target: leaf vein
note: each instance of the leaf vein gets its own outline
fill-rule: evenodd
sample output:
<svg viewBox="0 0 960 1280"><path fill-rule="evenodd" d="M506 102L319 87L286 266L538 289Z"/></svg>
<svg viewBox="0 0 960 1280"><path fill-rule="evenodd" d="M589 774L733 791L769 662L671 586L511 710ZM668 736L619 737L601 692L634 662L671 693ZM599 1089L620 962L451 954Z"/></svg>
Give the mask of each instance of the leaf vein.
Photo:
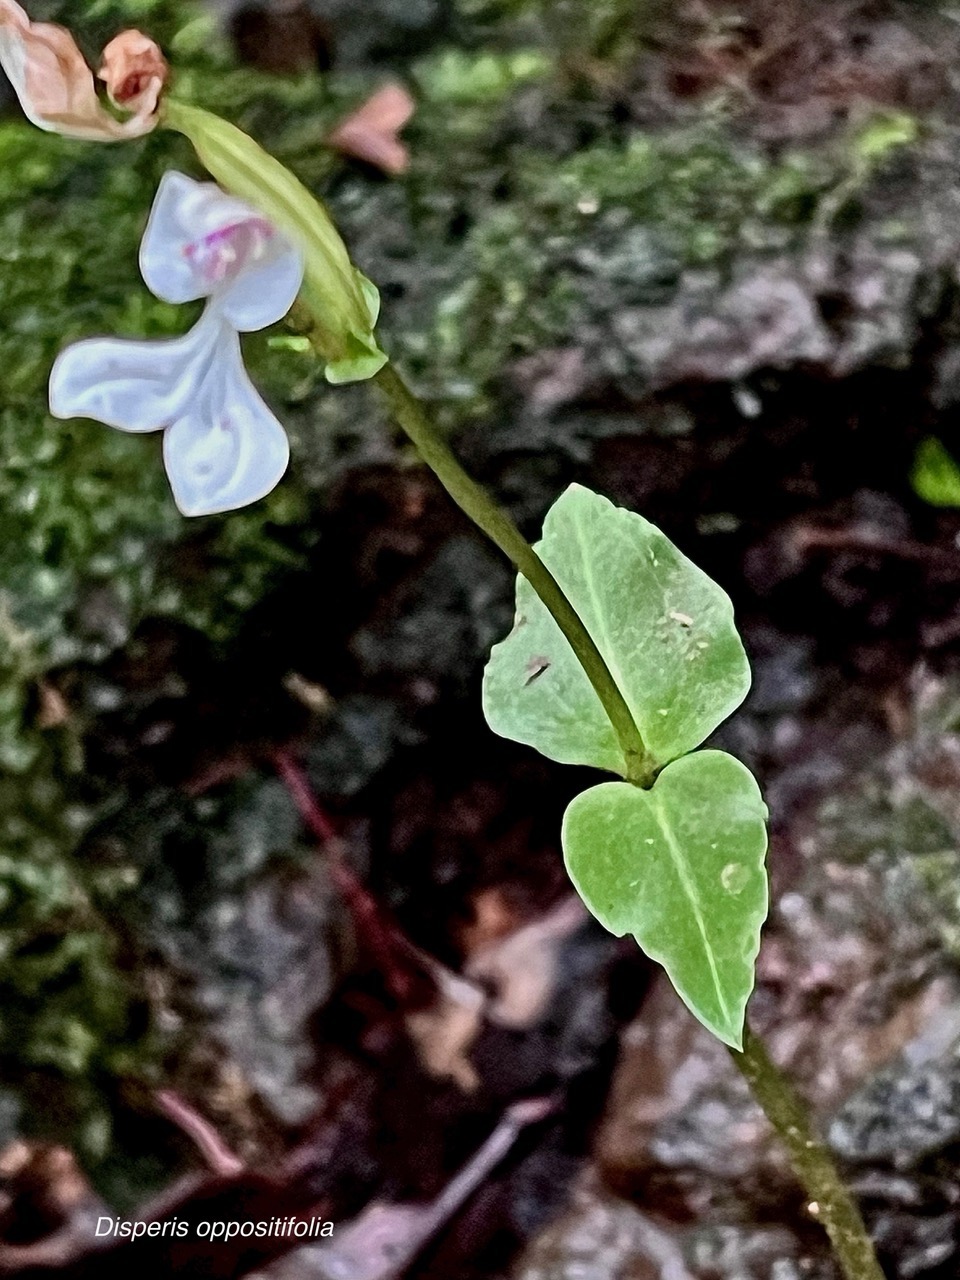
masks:
<svg viewBox="0 0 960 1280"><path fill-rule="evenodd" d="M690 903L691 911L701 937L717 998L724 1018L729 1022L730 1018L730 1009L722 987L714 953L709 940L705 917L695 883L689 872L686 861L670 827L662 805L657 803L656 808L668 850L682 888Z"/></svg>

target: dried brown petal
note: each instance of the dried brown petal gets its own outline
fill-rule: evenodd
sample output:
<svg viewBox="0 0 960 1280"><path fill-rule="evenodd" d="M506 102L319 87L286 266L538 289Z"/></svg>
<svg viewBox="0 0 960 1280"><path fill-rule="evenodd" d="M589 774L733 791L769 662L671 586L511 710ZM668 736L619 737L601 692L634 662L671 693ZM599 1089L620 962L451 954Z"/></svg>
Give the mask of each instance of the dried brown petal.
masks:
<svg viewBox="0 0 960 1280"><path fill-rule="evenodd" d="M92 73L70 33L64 27L47 23L33 23L15 0L0 0L0 60L28 118L41 129L77 138L109 141L139 136L151 130L156 125L156 104L163 79L156 86L144 84L136 101L123 104L136 113L123 123L115 119L99 101Z"/></svg>
<svg viewBox="0 0 960 1280"><path fill-rule="evenodd" d="M98 76L104 81L111 101L119 107L145 117L154 116L160 95L169 75L169 67L158 45L143 33L130 29L122 32L105 46Z"/></svg>

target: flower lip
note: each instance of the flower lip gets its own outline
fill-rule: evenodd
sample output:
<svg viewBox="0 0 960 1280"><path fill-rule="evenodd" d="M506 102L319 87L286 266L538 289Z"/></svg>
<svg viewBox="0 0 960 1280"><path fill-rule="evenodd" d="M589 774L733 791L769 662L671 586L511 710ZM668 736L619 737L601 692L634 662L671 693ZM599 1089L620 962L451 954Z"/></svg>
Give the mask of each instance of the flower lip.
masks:
<svg viewBox="0 0 960 1280"><path fill-rule="evenodd" d="M155 116L160 95L169 77L169 68L159 48L153 40L137 30L125 30L114 38L104 49L98 78L104 82L111 101L118 107L145 117Z"/></svg>

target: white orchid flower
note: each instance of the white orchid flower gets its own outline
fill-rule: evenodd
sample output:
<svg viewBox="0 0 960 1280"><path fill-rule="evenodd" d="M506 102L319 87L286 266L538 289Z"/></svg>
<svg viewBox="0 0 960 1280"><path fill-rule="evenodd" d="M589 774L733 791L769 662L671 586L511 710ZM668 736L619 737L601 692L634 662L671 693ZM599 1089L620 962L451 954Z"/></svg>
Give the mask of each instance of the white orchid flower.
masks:
<svg viewBox="0 0 960 1280"><path fill-rule="evenodd" d="M171 340L136 341L114 338L89 339L70 346L56 360L50 378L50 410L57 418L88 417L129 432L164 431L164 462L178 508L187 516L221 513L259 500L277 485L288 465L289 447L285 431L253 387L242 362L239 333L259 330L281 319L291 307L304 277L301 253L255 210L210 183L201 183L177 172L167 172L160 184L139 251L143 280L158 298L175 304L207 298L203 316L185 336Z"/></svg>

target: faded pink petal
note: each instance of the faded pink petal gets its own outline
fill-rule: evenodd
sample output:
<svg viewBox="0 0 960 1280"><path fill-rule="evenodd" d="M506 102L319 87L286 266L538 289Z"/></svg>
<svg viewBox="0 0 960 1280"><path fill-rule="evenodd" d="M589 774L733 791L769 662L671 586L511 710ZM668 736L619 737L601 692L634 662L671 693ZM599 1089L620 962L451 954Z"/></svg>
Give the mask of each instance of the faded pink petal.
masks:
<svg viewBox="0 0 960 1280"><path fill-rule="evenodd" d="M115 105L143 117L153 117L156 111L160 94L169 75L169 67L158 45L143 33L130 29L122 32L107 44L103 52L102 63L98 75L105 83L109 97Z"/></svg>
<svg viewBox="0 0 960 1280"><path fill-rule="evenodd" d="M77 138L110 141L139 136L151 130L156 124L156 101L160 85L152 97L150 92L143 93L134 104L135 114L123 122L116 120L104 107L98 98L93 75L70 33L56 24L31 22L24 10L13 0L0 0L0 62L17 94L26 116L41 129Z"/></svg>
<svg viewBox="0 0 960 1280"><path fill-rule="evenodd" d="M411 117L415 108L414 100L405 88L397 83L390 83L376 92L357 110L340 123L328 137L328 144L338 151L364 161L394 176L405 172L409 163L409 151L399 139L398 133Z"/></svg>

